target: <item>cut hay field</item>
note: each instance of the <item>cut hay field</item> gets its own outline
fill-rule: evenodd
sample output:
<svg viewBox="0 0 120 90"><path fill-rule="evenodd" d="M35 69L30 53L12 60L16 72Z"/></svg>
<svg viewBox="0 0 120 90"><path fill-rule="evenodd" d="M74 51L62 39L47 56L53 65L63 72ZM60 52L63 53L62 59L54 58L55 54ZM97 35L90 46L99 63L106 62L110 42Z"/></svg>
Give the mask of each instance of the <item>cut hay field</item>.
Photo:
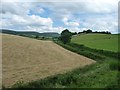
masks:
<svg viewBox="0 0 120 90"><path fill-rule="evenodd" d="M51 41L47 41L37 40L19 36L4 34L2 34L2 83L5 87L9 87L16 83L16 82L21 81L27 82L29 81L36 80L60 73L65 73L65 72L75 68L82 67L83 67L90 64L95 63L95 61L91 59L84 57L72 52L65 49L56 44Z"/></svg>
<svg viewBox="0 0 120 90"><path fill-rule="evenodd" d="M105 50L110 51L118 52L118 35L116 34L117 35L111 34L80 34L78 35L73 37L72 40L73 43L82 44L88 47L92 48Z"/></svg>

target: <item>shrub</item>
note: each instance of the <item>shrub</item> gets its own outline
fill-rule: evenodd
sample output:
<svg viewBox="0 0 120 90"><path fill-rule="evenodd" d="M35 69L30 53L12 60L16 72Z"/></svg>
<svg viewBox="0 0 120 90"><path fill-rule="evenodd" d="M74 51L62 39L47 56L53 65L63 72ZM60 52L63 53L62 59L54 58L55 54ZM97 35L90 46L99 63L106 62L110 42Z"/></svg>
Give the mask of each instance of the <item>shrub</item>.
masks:
<svg viewBox="0 0 120 90"><path fill-rule="evenodd" d="M117 61L111 61L110 64L110 69L113 70L119 70L120 72L120 61L116 60Z"/></svg>

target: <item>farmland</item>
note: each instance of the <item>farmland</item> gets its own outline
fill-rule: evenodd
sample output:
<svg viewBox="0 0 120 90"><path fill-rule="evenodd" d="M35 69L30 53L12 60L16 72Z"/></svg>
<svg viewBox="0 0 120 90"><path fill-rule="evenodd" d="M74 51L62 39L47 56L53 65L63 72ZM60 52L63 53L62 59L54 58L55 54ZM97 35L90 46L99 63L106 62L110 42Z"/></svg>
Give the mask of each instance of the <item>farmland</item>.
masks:
<svg viewBox="0 0 120 90"><path fill-rule="evenodd" d="M119 53L110 51L94 49L95 48L86 47L86 45L82 45L77 43L73 43L73 40L71 43L65 44L64 44L59 41L54 41L40 40L29 38L13 35L6 34L2 34L3 38L2 37L3 43L3 54L2 52L3 60L3 80L3 86L5 87L20 88L50 88L99 88L118 88L119 86L119 82L118 84L119 79L118 74L120 72L116 71L120 68L118 60L118 57L120 57ZM75 38L77 37L73 37L73 39ZM104 43L104 38L103 41Z"/></svg>
<svg viewBox="0 0 120 90"><path fill-rule="evenodd" d="M51 0L47 1L43 0L29 0L29 2L24 0L1 0L1 9L0 32L1 39L0 46L0 62L1 66L0 71L1 71L0 76L0 90L2 87L2 90L15 89L19 90L22 89L55 89L90 89L116 90L120 88L120 52L119 48L120 42L120 5L119 0L73 0Z"/></svg>
<svg viewBox="0 0 120 90"><path fill-rule="evenodd" d="M118 58L117 53L105 51L101 51L93 49L91 49L87 47L72 43L66 44L66 45L60 42L54 42L61 46L69 50L79 54L79 55L83 55L90 58L94 59L97 63L89 65L83 68L79 68L73 69L72 70L62 74L58 74L44 78L45 79L38 79L38 80L27 83L21 82L17 83L12 87L19 88L107 88L119 88L120 81L118 69L120 70L120 62L118 62Z"/></svg>
<svg viewBox="0 0 120 90"><path fill-rule="evenodd" d="M92 48L105 50L109 51L118 52L118 35L116 34L117 35L111 34L80 34L78 35L73 37L72 40L73 43L82 44L88 47Z"/></svg>
<svg viewBox="0 0 120 90"><path fill-rule="evenodd" d="M77 54L63 48L56 44L51 41L45 41L28 38L19 36L6 34L2 34L2 42L3 40L2 47L3 45L2 50L2 76L3 74L2 80L3 86L8 87L10 87L16 83L22 81L26 83L31 81L35 81L40 79L43 78L57 74L61 74L76 68L81 68L87 65L89 65L94 63L97 62L93 60L83 56Z"/></svg>

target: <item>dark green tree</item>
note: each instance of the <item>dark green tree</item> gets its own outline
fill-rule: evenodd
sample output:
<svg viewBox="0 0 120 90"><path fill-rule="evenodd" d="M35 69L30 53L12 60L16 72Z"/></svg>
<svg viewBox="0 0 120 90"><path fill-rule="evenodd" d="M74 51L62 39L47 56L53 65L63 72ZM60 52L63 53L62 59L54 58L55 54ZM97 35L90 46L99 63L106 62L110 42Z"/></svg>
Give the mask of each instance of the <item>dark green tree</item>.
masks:
<svg viewBox="0 0 120 90"><path fill-rule="evenodd" d="M46 39L44 38L46 37L42 36L42 40Z"/></svg>
<svg viewBox="0 0 120 90"><path fill-rule="evenodd" d="M85 32L88 33L92 33L92 30L89 29Z"/></svg>
<svg viewBox="0 0 120 90"><path fill-rule="evenodd" d="M72 34L68 29L64 29L66 30L63 30L61 34L60 39L64 44L69 43L70 43Z"/></svg>
<svg viewBox="0 0 120 90"><path fill-rule="evenodd" d="M37 35L34 37L37 39L40 37Z"/></svg>
<svg viewBox="0 0 120 90"><path fill-rule="evenodd" d="M77 32L72 32L72 35L77 35Z"/></svg>

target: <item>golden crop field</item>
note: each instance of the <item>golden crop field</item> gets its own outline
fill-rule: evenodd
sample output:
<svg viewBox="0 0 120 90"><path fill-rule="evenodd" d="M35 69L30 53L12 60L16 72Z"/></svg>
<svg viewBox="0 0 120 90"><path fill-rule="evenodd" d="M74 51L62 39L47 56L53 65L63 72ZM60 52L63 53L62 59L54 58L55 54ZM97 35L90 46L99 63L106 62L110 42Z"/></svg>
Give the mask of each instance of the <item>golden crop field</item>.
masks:
<svg viewBox="0 0 120 90"><path fill-rule="evenodd" d="M19 81L23 81L26 82L34 80L36 80L47 77L48 76L57 74L61 73L65 73L65 72L70 70L73 69L94 63L95 63L95 61L90 59L83 56L81 56L70 51L65 49L51 41L47 41L37 40L29 38L18 36L6 34L2 34L2 82L4 86L8 87L14 84Z"/></svg>

